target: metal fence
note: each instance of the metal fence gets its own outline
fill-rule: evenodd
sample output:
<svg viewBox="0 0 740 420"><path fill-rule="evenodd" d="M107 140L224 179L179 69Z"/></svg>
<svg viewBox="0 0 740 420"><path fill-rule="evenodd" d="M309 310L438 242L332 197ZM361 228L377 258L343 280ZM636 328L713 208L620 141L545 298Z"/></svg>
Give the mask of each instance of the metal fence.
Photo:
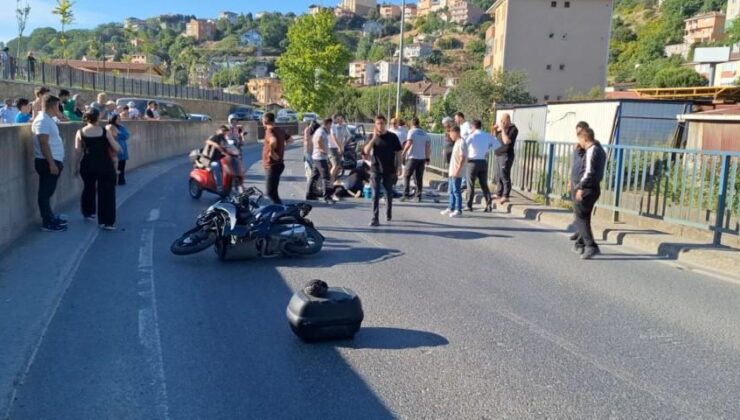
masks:
<svg viewBox="0 0 740 420"><path fill-rule="evenodd" d="M602 195L597 206L614 211L615 220L623 213L662 220L673 223L711 230L714 234L714 243L719 244L723 233L738 235L740 231L740 173L738 169L740 162L740 153L619 145L604 145L608 158L602 189ZM556 142L518 141L515 147L516 156L512 171L512 184L515 189L541 195L548 199L572 200L569 184L574 150L574 143ZM444 140L442 135L431 135L432 141L431 165L438 170L444 171L447 166L442 153ZM495 181L495 160L489 155L489 181Z"/></svg>
<svg viewBox="0 0 740 420"><path fill-rule="evenodd" d="M206 89L194 86L185 86L150 80L144 80L99 72L84 71L67 66L60 66L38 62L32 67L28 65L18 66L12 65L0 66L0 79L22 81L55 86L60 88L75 89L87 89L104 91L121 95L183 99L224 101L247 105L251 103L250 96L225 93L217 89Z"/></svg>

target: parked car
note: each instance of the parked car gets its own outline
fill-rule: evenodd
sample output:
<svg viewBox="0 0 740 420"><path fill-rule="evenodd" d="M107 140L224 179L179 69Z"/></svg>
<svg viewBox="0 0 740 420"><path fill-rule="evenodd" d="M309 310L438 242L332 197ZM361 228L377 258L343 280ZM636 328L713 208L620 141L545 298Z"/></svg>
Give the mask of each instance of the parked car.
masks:
<svg viewBox="0 0 740 420"><path fill-rule="evenodd" d="M316 113L310 112L308 112L303 114L302 122L311 122L316 121L320 118L319 117Z"/></svg>
<svg viewBox="0 0 740 420"><path fill-rule="evenodd" d="M280 117L276 117L275 122L278 123L288 123L296 121L292 118L288 116L278 116Z"/></svg>
<svg viewBox="0 0 740 420"><path fill-rule="evenodd" d="M248 106L234 106L231 110L229 115L234 114L237 116L237 120L241 121L245 120L249 120L253 119L253 108Z"/></svg>
<svg viewBox="0 0 740 420"><path fill-rule="evenodd" d="M189 118L190 120L199 121L212 121L212 119L209 115L203 114L189 114Z"/></svg>
<svg viewBox="0 0 740 420"><path fill-rule="evenodd" d="M145 115L147 105L150 100L154 100L158 105L158 110L161 119L180 120L189 120L189 115L182 106L174 102L157 99L135 98L121 98L116 101L116 106L122 106L127 105L131 102L133 102L136 108L142 116Z"/></svg>
<svg viewBox="0 0 740 420"><path fill-rule="evenodd" d="M265 112L261 110L254 110L252 113L252 118L250 119L257 121L261 120Z"/></svg>
<svg viewBox="0 0 740 420"><path fill-rule="evenodd" d="M290 119L290 121L298 121L298 116L296 112L292 110L288 109L283 109L279 111L278 112L277 116L280 117L286 117Z"/></svg>

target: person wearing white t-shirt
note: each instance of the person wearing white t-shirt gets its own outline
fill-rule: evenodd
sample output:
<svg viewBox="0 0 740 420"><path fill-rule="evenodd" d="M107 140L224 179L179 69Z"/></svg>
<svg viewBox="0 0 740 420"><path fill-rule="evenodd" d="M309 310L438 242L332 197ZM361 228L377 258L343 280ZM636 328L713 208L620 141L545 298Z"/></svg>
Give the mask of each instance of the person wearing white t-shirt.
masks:
<svg viewBox="0 0 740 420"><path fill-rule="evenodd" d="M492 197L488 185L488 162L487 158L490 150L501 145L495 137L481 129L483 123L479 120L474 120L472 124L473 131L465 141L467 149L468 164L467 165L467 210L472 212L476 179L479 183L486 203L485 212L492 212Z"/></svg>
<svg viewBox="0 0 740 420"><path fill-rule="evenodd" d="M456 125L460 127L460 133L463 140L467 140L468 137L472 134L473 130L470 123L466 121L465 116L462 112L458 112L454 114L454 120Z"/></svg>
<svg viewBox="0 0 740 420"><path fill-rule="evenodd" d="M410 198L410 182L412 175L414 175L416 186L416 200L421 202L422 196L423 181L425 166L429 161L431 154L431 140L427 133L420 128L420 121L415 116L412 120L412 127L405 140L404 147L402 155L406 157L406 164L404 170L404 194L401 201L404 201Z"/></svg>
<svg viewBox="0 0 740 420"><path fill-rule="evenodd" d="M349 139L350 134L345 122L342 114L335 114L333 120L333 124L330 131L329 142L329 155L330 173L332 182L336 180L342 168L342 156L344 152L344 145Z"/></svg>
<svg viewBox="0 0 740 420"><path fill-rule="evenodd" d="M42 100L42 110L36 115L32 124L33 140L33 147L35 160L34 165L39 178L38 199L38 204L42 219L42 230L49 232L58 232L66 230L67 222L54 215L50 202L55 191L60 174L63 168L64 154L64 145L54 118L59 118L59 99L53 95L45 94Z"/></svg>
<svg viewBox="0 0 740 420"><path fill-rule="evenodd" d="M332 198L332 193L328 160L328 152L329 134L331 130L332 122L332 118L324 120L322 126L315 131L312 138L313 154L312 152L313 167L311 176L308 181L306 196L306 200L314 200L318 198L314 195L313 186L321 179L323 186L323 193L324 201L329 204L336 203Z"/></svg>
<svg viewBox="0 0 740 420"><path fill-rule="evenodd" d="M461 137L461 130L459 126L455 126L450 129L449 134L453 143L453 147L450 158L449 169L449 180L448 184L449 188L449 207L441 212L442 215L448 215L452 218L457 218L462 217L462 201L461 186L465 168L467 161L467 148L464 141Z"/></svg>
<svg viewBox="0 0 740 420"><path fill-rule="evenodd" d="M405 124L405 121L401 118L392 118L390 121L390 127L387 131L394 133L402 143L407 139L408 135L408 129ZM400 168L403 167L402 154L398 154L400 161L396 162L396 166ZM395 177L393 183L394 187L398 181L398 177Z"/></svg>

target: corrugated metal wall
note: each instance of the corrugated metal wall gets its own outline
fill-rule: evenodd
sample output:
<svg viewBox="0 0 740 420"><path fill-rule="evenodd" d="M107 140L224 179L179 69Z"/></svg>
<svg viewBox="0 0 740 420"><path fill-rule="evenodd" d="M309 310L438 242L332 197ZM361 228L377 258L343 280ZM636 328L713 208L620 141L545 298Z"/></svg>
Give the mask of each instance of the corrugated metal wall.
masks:
<svg viewBox="0 0 740 420"><path fill-rule="evenodd" d="M571 142L576 143L575 128L576 124L580 121L587 121L594 131L598 140L606 144L610 142L617 110L619 106L619 102L615 101L606 101L602 102L552 104L548 106L546 124L546 138L548 141Z"/></svg>
<svg viewBox="0 0 740 420"><path fill-rule="evenodd" d="M687 145L687 149L714 150L719 150L727 152L740 152L740 123L726 122L706 122L693 121L689 123Z"/></svg>

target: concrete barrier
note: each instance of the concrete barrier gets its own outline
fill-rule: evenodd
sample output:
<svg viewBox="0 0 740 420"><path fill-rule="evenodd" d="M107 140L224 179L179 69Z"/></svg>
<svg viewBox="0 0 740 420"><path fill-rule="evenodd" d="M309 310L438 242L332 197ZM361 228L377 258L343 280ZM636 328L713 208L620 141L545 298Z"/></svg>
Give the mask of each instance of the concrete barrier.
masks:
<svg viewBox="0 0 740 420"><path fill-rule="evenodd" d="M39 224L40 218L36 202L38 183L38 178L35 174L31 125L0 126L0 155L3 159L0 169L0 249L4 248L25 231L29 226ZM202 146L204 139L214 133L219 123L215 122L167 121L154 122L140 121L127 121L125 125L131 133L131 137L128 141L130 159L127 163L127 171L156 161L181 155L185 164L189 150ZM60 178L53 202L56 209L75 201L79 200L82 184L80 178L73 175L74 143L75 134L81 123L62 123L59 129L65 144L65 154L64 169ZM256 141L256 125L246 127L252 134L252 141Z"/></svg>

